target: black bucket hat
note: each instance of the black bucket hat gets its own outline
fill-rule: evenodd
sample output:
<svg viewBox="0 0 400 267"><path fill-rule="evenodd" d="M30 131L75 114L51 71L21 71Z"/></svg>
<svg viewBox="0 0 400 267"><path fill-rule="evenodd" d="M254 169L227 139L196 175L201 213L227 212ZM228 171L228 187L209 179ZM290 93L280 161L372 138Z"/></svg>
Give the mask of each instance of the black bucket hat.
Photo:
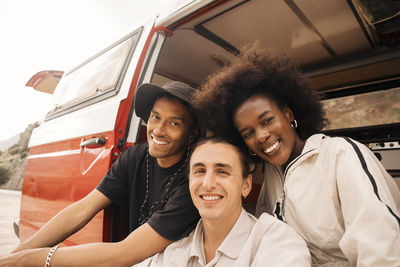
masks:
<svg viewBox="0 0 400 267"><path fill-rule="evenodd" d="M176 81L172 81L166 83L161 87L157 85L148 83L143 84L138 87L136 91L135 103L134 103L136 115L141 118L147 123L150 113L155 101L160 94L168 94L173 96L181 100L185 103L190 107L192 107L191 101L192 97L196 90L187 84L180 82Z"/></svg>

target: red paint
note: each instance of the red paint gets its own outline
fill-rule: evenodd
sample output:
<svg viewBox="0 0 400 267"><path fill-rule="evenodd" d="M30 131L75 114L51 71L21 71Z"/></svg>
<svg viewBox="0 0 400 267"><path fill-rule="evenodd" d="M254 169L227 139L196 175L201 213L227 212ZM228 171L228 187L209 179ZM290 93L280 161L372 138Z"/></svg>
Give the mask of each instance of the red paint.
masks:
<svg viewBox="0 0 400 267"><path fill-rule="evenodd" d="M109 167L111 159L111 151L114 146L114 132L109 132L98 134L39 146L31 148L25 171L24 182L22 190L20 218L20 237L23 242L56 214L69 205L81 199L94 189L107 171ZM69 245L91 242L97 242L102 241L103 223L103 212L101 212L86 226L77 234L75 234L63 243ZM80 145L81 141L90 139L95 137L107 138L106 144L95 149L81 148Z"/></svg>

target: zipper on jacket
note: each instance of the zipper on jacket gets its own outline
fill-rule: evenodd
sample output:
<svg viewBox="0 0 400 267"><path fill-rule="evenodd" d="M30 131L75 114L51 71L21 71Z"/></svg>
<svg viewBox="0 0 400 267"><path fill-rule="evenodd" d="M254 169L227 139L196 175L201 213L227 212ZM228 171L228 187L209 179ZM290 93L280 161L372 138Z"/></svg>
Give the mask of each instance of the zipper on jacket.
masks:
<svg viewBox="0 0 400 267"><path fill-rule="evenodd" d="M312 149L300 155L291 162L288 165L285 169L285 171L283 175L282 188L281 199L281 203L279 202L276 203L276 206L274 210L274 213L277 218L284 222L286 222L285 215L285 202L286 198L285 189L285 183L288 170L301 158L311 152L315 150L316 149Z"/></svg>

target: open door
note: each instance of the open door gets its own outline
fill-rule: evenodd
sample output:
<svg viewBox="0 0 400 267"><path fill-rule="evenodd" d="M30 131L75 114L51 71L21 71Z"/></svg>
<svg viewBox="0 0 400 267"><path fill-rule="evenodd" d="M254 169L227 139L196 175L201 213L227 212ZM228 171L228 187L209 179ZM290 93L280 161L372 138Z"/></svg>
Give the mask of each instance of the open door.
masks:
<svg viewBox="0 0 400 267"><path fill-rule="evenodd" d="M133 74L136 70L136 65L141 55L146 38L150 31L151 25L138 29L89 59L70 71L65 73L54 91L55 103L40 126L33 133L29 144L30 152L27 162L22 192L20 218L20 237L22 241L30 236L52 217L68 205L82 198L95 188L121 150L118 146L119 129L115 129L122 101L126 99L129 92ZM65 246L88 242L102 241L108 238L109 234L103 233L108 223L102 211L85 227L77 234L64 241ZM27 84L50 93L51 89L61 73L55 72L50 73L40 72Z"/></svg>

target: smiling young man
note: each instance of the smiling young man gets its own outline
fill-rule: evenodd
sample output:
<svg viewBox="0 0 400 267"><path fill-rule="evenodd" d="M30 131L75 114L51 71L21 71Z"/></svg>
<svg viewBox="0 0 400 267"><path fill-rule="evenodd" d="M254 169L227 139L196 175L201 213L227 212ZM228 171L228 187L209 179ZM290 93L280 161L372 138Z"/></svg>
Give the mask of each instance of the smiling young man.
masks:
<svg viewBox="0 0 400 267"><path fill-rule="evenodd" d="M195 148L190 160L189 187L192 200L202 217L195 230L187 237L173 243L162 252L140 263L135 267L176 266L198 267L203 266L241 266L310 266L311 258L305 243L297 233L284 223L267 214L263 214L258 220L242 208L242 198L246 198L251 191L252 179L251 171L253 164L243 151L227 140L215 138L201 140Z"/></svg>
<svg viewBox="0 0 400 267"><path fill-rule="evenodd" d="M161 251L172 242L186 236L192 231L199 219L199 215L190 197L186 169L189 157L189 146L197 137L197 122L190 103L194 89L187 85L179 82L170 82L161 87L151 84L144 84L137 89L135 100L135 110L137 115L147 122L147 135L148 143L137 145L126 150L114 164L97 187L89 195L60 212L28 240L18 246L14 253L0 260L0 266L87 266L129 266ZM123 240L119 242L85 244L71 247L59 248L56 245L86 225L98 212L112 203L127 209L129 213L129 226L130 234Z"/></svg>

